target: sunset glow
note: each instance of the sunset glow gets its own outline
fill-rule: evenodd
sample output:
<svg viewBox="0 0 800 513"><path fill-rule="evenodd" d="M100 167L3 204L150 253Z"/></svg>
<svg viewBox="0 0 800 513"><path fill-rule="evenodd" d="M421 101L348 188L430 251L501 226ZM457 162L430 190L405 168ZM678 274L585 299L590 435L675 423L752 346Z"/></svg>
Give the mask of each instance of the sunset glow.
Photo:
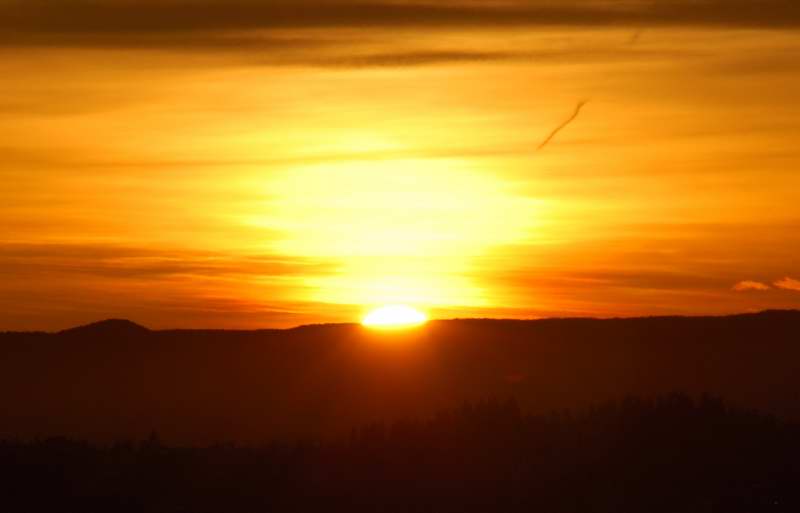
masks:
<svg viewBox="0 0 800 513"><path fill-rule="evenodd" d="M99 318L132 316L153 327L286 327L307 323L352 321L367 304L425 304L432 316L518 317L719 314L800 305L800 292L787 284L800 279L797 257L800 240L799 110L798 106L800 33L783 23L791 14L731 9L696 9L677 1L666 18L655 12L662 3L517 0L494 3L447 0L440 9L424 3L369 0L372 9L338 9L322 0L131 2L107 0L51 10L43 21L41 8L0 1L0 25L14 42L0 46L2 67L0 211L0 329L62 328Z"/></svg>
<svg viewBox="0 0 800 513"><path fill-rule="evenodd" d="M379 307L369 312L362 321L363 325L376 328L399 328L417 326L424 324L427 320L427 316L415 308L405 305L386 305L388 306Z"/></svg>
<svg viewBox="0 0 800 513"><path fill-rule="evenodd" d="M0 480L11 484L2 512L110 510L121 504L148 511L345 511L572 512L579 503L598 511L800 511L795 475L800 447L800 344L800 0L0 0L0 412Z"/></svg>

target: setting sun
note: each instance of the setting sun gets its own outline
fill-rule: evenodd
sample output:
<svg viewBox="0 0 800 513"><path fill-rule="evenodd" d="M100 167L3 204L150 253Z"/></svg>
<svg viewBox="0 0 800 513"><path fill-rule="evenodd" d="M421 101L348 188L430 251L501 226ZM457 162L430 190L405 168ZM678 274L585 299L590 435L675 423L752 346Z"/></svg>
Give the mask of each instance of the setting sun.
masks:
<svg viewBox="0 0 800 513"><path fill-rule="evenodd" d="M427 315L412 307L405 305L388 305L373 309L363 319L362 324L370 327L389 328L408 327L417 326L423 324L427 321Z"/></svg>

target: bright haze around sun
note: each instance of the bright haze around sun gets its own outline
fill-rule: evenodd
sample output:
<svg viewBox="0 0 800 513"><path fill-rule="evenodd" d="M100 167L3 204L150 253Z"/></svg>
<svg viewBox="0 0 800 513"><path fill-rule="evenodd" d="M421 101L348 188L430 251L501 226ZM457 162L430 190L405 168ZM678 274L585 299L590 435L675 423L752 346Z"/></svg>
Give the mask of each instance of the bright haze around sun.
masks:
<svg viewBox="0 0 800 513"><path fill-rule="evenodd" d="M420 326L425 323L428 319L426 314L415 308L408 305L384 305L370 310L362 320L362 325L373 328L392 329Z"/></svg>

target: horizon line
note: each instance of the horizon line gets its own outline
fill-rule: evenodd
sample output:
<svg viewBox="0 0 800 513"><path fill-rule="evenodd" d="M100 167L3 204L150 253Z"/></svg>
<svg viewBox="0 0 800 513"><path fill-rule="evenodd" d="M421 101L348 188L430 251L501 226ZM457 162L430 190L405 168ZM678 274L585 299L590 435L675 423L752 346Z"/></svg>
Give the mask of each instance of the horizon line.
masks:
<svg viewBox="0 0 800 513"><path fill-rule="evenodd" d="M767 309L755 311L723 314L675 314L649 315L597 317L589 316L560 316L525 318L485 317L463 317L430 319L423 325L406 328L401 331L420 329L429 324L452 322L531 322L554 321L603 321L673 319L715 319L754 316L779 313L800 315L800 308L793 309ZM53 335L64 334L115 322L125 323L148 332L231 332L285 332L308 328L345 327L358 327L373 330L356 321L348 322L310 323L284 328L205 328L201 327L193 328L150 328L133 320L122 318L108 318L55 331L35 330L28 331L12 330L0 330L0 335L9 334L46 334Z"/></svg>

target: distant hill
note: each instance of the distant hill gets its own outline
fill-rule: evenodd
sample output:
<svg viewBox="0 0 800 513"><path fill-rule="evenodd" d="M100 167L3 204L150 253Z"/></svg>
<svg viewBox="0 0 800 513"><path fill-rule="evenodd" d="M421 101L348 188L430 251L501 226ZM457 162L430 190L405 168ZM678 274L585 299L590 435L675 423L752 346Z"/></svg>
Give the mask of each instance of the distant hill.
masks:
<svg viewBox="0 0 800 513"><path fill-rule="evenodd" d="M800 420L800 311L772 311L726 317L662 317L631 319L472 320L435 321L420 329L396 332L371 331L359 325L317 325L285 330L235 331L186 330L152 331L129 321L111 320L52 334L0 333L0 437L64 435L108 441L126 438L143 438L155 429L166 442L204 443L221 440L255 441L339 433L370 421L426 416L439 409L487 398L515 398L531 412L580 407L633 394L643 396L679 391L720 396L738 406L753 408Z"/></svg>
<svg viewBox="0 0 800 513"><path fill-rule="evenodd" d="M90 337L109 336L122 336L141 335L150 331L148 329L131 321L122 319L109 319L61 331L61 335Z"/></svg>

